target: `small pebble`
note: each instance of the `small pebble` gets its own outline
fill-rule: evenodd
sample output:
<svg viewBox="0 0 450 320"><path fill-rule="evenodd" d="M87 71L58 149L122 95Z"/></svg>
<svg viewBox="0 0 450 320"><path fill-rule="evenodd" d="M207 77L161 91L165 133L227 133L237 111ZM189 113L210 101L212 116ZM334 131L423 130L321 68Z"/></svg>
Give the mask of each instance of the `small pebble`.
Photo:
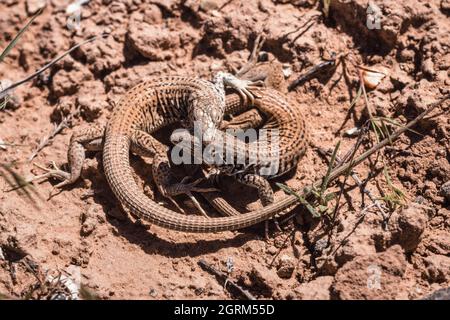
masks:
<svg viewBox="0 0 450 320"><path fill-rule="evenodd" d="M440 189L442 196L444 196L447 201L450 201L450 181L448 181L442 185Z"/></svg>

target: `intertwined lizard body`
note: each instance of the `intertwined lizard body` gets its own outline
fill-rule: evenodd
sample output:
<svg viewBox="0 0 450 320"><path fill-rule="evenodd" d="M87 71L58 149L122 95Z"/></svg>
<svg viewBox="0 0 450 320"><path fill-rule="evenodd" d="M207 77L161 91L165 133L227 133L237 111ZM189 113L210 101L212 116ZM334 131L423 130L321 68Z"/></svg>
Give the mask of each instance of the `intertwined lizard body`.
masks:
<svg viewBox="0 0 450 320"><path fill-rule="evenodd" d="M254 88L250 91L255 95L255 106L264 116L266 120L264 127L266 139L259 138L248 143L227 132L217 131L213 140L206 145L212 161L208 166L217 170L219 175L228 175L245 184L257 188L263 205L267 205L273 202L273 192L266 178L272 178L282 175L296 166L299 160L304 154L308 140L306 134L304 118L296 105L287 101L286 97L276 90L271 88ZM200 139L186 130L174 132L171 137L171 141L181 147L187 149L202 146ZM212 199L208 195L204 195L209 199Z"/></svg>
<svg viewBox="0 0 450 320"><path fill-rule="evenodd" d="M159 205L144 195L135 182L131 170L129 160L130 149L138 154L154 156L153 167L160 169L165 167L164 154L155 154L155 150L161 150L159 142L150 134L163 127L176 122L188 122L188 128L196 120L202 125L204 141L211 141L222 118L225 105L231 110L242 104L239 95L232 95L225 104L224 82L238 89L239 85L234 85L231 79L218 74L213 84L204 80L182 77L166 77L148 80L130 90L120 101L105 129L98 126L72 136L69 149L69 163L71 167L70 173L58 170L50 171L49 175L65 180L58 187L72 183L79 178L86 149L98 149L104 139L103 154L103 162L106 178L113 192L125 209L139 218L166 228L189 232L211 232L240 229L271 218L272 213L267 214L251 213L238 216L209 219L205 217L182 215Z"/></svg>
<svg viewBox="0 0 450 320"><path fill-rule="evenodd" d="M225 160L218 164L214 163L210 164L216 177L224 175L233 176L237 181L257 189L264 207L274 202L273 191L267 179L275 178L295 168L300 158L304 155L309 140L303 115L296 104L291 102L282 92L287 92L287 87L282 70L282 65L275 60L263 62L258 62L260 51L264 42L264 38L260 36L255 41L254 47L248 62L236 73L242 79L252 81L264 81L266 89L253 89L252 92L260 98L256 100L255 108L240 114L229 122L222 121L221 129L239 129L260 128L266 132L266 139L260 138L250 143L246 143L224 132L217 132L213 142L208 143L209 152ZM240 215L219 193L211 193L202 194L218 211L227 216ZM172 143L178 143L182 142L187 145L200 144L197 138L187 132L172 133ZM243 111L242 104L239 110L229 110L229 113L235 114ZM271 138L273 133L277 133L275 141ZM268 230L268 226L266 222L266 237ZM241 159L241 163L237 163L237 159ZM272 170L266 169L272 166Z"/></svg>

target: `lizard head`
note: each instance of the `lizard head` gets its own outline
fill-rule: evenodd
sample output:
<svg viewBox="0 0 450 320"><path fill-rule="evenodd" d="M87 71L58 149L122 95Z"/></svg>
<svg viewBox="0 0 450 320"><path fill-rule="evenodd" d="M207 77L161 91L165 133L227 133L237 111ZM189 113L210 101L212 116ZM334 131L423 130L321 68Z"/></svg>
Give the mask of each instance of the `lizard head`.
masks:
<svg viewBox="0 0 450 320"><path fill-rule="evenodd" d="M190 110L189 114L189 118L190 122L189 127L194 128L196 136L201 136L203 143L209 144L213 139L216 133L217 128L219 127L223 117L224 108L224 104L214 98L211 98L211 96L196 96L192 101Z"/></svg>

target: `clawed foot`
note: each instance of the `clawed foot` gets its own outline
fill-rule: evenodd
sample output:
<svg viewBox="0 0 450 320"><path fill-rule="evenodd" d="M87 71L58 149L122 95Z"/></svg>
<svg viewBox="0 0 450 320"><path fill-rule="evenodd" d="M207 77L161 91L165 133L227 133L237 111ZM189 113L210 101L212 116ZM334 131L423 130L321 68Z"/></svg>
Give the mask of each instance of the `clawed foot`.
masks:
<svg viewBox="0 0 450 320"><path fill-rule="evenodd" d="M191 178L189 177L184 177L181 182L173 184L167 187L163 188L162 192L164 196L168 198L180 211L184 213L184 211L176 202L172 197L178 195L185 194L189 197L200 212L200 213L206 217L208 216L197 200L193 195L192 192L214 192L219 190L215 188L203 188L196 186L205 179L200 178L190 183L185 182Z"/></svg>
<svg viewBox="0 0 450 320"><path fill-rule="evenodd" d="M73 182L71 178L71 174L63 170L61 170L52 160L52 168L47 168L43 166L37 164L33 164L37 167L47 172L41 175L37 175L26 181L28 182L32 182L38 180L51 178L55 178L63 181L56 185L55 184L55 188L60 188L66 185L72 184Z"/></svg>
<svg viewBox="0 0 450 320"><path fill-rule="evenodd" d="M45 179L54 178L63 181L56 185L55 185L49 195L49 199L54 195L53 193L54 189L59 189L64 186L69 185L75 182L72 178L71 174L63 170L59 169L57 165L52 160L51 164L53 168L47 168L43 166L34 163L35 166L47 172L40 175L35 175L30 178L26 179L25 183L31 183L35 181Z"/></svg>
<svg viewBox="0 0 450 320"><path fill-rule="evenodd" d="M232 78L227 78L227 80L226 84L236 90L245 103L250 105L254 105L255 98L259 98L259 96L255 96L250 90L255 89L259 87L264 86L264 81L260 80L255 81L247 80L240 79L233 76Z"/></svg>

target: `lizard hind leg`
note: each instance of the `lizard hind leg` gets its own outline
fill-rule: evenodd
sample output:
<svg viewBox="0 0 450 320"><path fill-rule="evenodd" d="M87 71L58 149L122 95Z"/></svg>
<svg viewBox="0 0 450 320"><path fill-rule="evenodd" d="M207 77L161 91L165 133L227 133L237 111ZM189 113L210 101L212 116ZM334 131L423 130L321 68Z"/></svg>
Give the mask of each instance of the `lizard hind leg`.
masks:
<svg viewBox="0 0 450 320"><path fill-rule="evenodd" d="M85 158L85 150L94 151L99 151L102 147L105 128L102 126L95 125L80 131L73 134L70 140L68 152L68 156L69 172L60 169L53 163L53 169L44 169L47 171L45 174L33 177L31 181L43 178L55 178L62 181L55 186L55 188L61 188L64 186L70 185L76 182L80 176Z"/></svg>
<svg viewBox="0 0 450 320"><path fill-rule="evenodd" d="M245 185L256 188L258 192L259 197L263 206L269 205L274 202L274 194L272 189L267 179L261 176L254 174L248 173L243 174L236 175L236 180Z"/></svg>
<svg viewBox="0 0 450 320"><path fill-rule="evenodd" d="M256 188L258 191L258 195L260 199L263 206L268 206L274 202L274 193L267 179L259 175L247 173L248 174L240 174L236 176L236 180L248 186ZM269 229L269 219L265 223L265 238L268 239ZM276 219L274 219L275 226L280 232L281 230Z"/></svg>

